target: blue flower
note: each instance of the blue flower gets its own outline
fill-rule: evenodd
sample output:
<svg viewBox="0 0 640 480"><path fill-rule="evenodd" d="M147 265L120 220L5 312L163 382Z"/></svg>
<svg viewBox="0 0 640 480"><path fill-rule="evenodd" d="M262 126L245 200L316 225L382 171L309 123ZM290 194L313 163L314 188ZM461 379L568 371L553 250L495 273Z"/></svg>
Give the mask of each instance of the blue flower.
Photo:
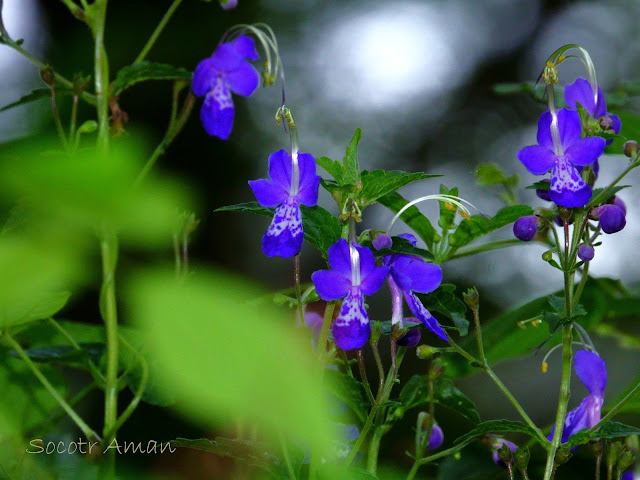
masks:
<svg viewBox="0 0 640 480"><path fill-rule="evenodd" d="M312 280L320 297L327 302L344 298L340 311L332 328L333 337L337 346L343 350L357 349L362 347L369 339L371 332L370 324L367 312L364 306L364 295L372 295L381 287L389 271L389 266L376 267L373 253L367 248L361 247L354 243L350 245L342 238L328 249L328 261L331 269L317 271L312 274ZM352 265L358 265L358 270L353 270Z"/></svg>
<svg viewBox="0 0 640 480"><path fill-rule="evenodd" d="M218 45L212 56L201 61L193 72L192 87L195 96L205 97L200 113L200 117L205 130L209 135L218 137L224 140L228 139L232 129L234 116L234 107L231 92L243 96L250 96L259 85L259 76L257 71L247 60L257 60L259 56L255 48L254 41L251 37L241 35L232 41Z"/></svg>
<svg viewBox="0 0 640 480"><path fill-rule="evenodd" d="M431 432L427 444L427 450L434 450L440 447L443 443L444 439L444 435L441 427L434 422L432 426ZM422 442L424 438L424 434L427 430L426 420L425 424L421 430L423 434L420 437L420 442Z"/></svg>
<svg viewBox="0 0 640 480"><path fill-rule="evenodd" d="M594 426L600 421L605 389L607 381L606 365L599 355L586 350L579 350L574 357L575 364L574 365L575 371L581 381L589 391L589 395L581 402L579 406L567 413L565 419L561 442L566 443L572 435L586 428L590 428ZM549 440L553 436L554 428L552 428Z"/></svg>
<svg viewBox="0 0 640 480"><path fill-rule="evenodd" d="M261 179L248 182L260 204L265 207L278 207L275 211L273 219L263 238L262 245L265 255L271 257L275 256L292 257L300 251L304 238L301 215L299 204L314 207L317 203L320 178L316 173L316 165L314 157L310 154L304 153L298 153L299 177L298 185L292 185L292 163L291 158L285 150L280 150L269 155L269 180Z"/></svg>
<svg viewBox="0 0 640 480"><path fill-rule="evenodd" d="M568 208L582 207L587 204L592 194L591 187L582 180L578 168L591 165L604 153L605 141L602 137L591 137L581 138L581 126L580 117L577 112L564 108L557 113L557 118L559 137L555 146L551 130L552 116L549 111L542 114L539 119L537 137L538 144L525 147L518 152L518 158L530 172L536 175L544 175L552 168L550 185L548 192L550 199L558 205Z"/></svg>
<svg viewBox="0 0 640 480"><path fill-rule="evenodd" d="M597 120L600 120L601 125L609 128L617 135L621 128L621 122L618 116L607 112L605 97L600 87L598 87L597 102L595 101L593 89L588 81L582 78L577 78L575 82L565 87L564 96L565 104L569 109L577 111L577 104L581 105L587 113ZM605 143L608 145L614 140L610 139Z"/></svg>
<svg viewBox="0 0 640 480"><path fill-rule="evenodd" d="M447 341L447 335L437 321L423 305L414 292L423 293L429 293L437 289L442 280L442 271L439 266L427 263L419 257L395 254L383 257L383 264L390 266L390 274L388 281L392 294L395 298L402 293L413 315L429 329L440 338ZM399 236L406 239L414 246L418 243L414 236L410 234L404 234Z"/></svg>

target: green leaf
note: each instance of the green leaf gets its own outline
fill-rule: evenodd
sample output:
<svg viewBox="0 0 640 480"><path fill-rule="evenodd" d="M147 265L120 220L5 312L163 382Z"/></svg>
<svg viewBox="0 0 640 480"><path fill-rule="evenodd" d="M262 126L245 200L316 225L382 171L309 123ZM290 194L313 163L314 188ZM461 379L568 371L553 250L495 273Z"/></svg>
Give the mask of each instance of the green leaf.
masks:
<svg viewBox="0 0 640 480"><path fill-rule="evenodd" d="M351 141L346 150L346 155L343 161L343 180L344 184L351 184L358 185L360 178L360 170L357 151L358 144L361 138L361 129L357 128Z"/></svg>
<svg viewBox="0 0 640 480"><path fill-rule="evenodd" d="M454 205L446 202L441 201L439 204L439 208L440 216L438 224L443 230L448 230L453 226L457 209ZM440 187L439 193L443 195L447 195L458 196L458 189L456 186L449 191L446 186L441 184Z"/></svg>
<svg viewBox="0 0 640 480"><path fill-rule="evenodd" d="M152 80L181 80L190 81L193 73L183 68L178 68L171 65L151 62L144 61L124 67L119 70L111 87L111 95L118 96L123 91L129 88L137 83Z"/></svg>
<svg viewBox="0 0 640 480"><path fill-rule="evenodd" d="M341 226L339 220L329 212L318 206L310 207L300 206L302 214L302 222L305 240L309 242L321 251L325 255L329 247L339 240L341 233ZM247 212L272 217L274 210L260 206L257 202L247 202L240 204L226 206L218 208L213 212Z"/></svg>
<svg viewBox="0 0 640 480"><path fill-rule="evenodd" d="M550 182L548 180L546 181L538 181L529 186L525 187L525 189L537 189L541 190L548 191L548 190L550 186Z"/></svg>
<svg viewBox="0 0 640 480"><path fill-rule="evenodd" d="M588 429L585 429L573 435L569 439L569 447L572 447L585 444L594 439L610 439L635 435L640 435L640 428L635 427L622 424L622 423L609 421L603 424L598 431L592 432Z"/></svg>
<svg viewBox="0 0 640 480"><path fill-rule="evenodd" d="M368 171L364 170L361 175L362 189L358 195L357 201L361 207L366 207L389 193L394 192L398 189L413 182L429 178L441 176L439 175L432 175L420 172L416 173L412 173L401 171L390 171L380 170Z"/></svg>
<svg viewBox="0 0 640 480"><path fill-rule="evenodd" d="M416 206L411 206L402 213L400 217L406 225L410 227L426 244L429 250L433 250L433 243L436 232L427 217L422 214ZM391 192L378 199L378 202L391 210L392 212L397 213L409 202L396 192Z"/></svg>
<svg viewBox="0 0 640 480"><path fill-rule="evenodd" d="M603 203L607 201L612 196L617 194L622 189L630 187L630 185L623 185L614 187L605 194L605 188L598 188L593 190L592 199L585 208L592 207Z"/></svg>
<svg viewBox="0 0 640 480"><path fill-rule="evenodd" d="M330 369L325 369L325 376L329 390L341 401L345 403L357 416L362 423L365 423L369 412L370 404L367 398L363 385L352 377L337 371Z"/></svg>
<svg viewBox="0 0 640 480"><path fill-rule="evenodd" d="M32 91L28 94L23 96L18 100L0 108L0 112L2 112L18 106L33 102L45 98L50 98L51 93L49 88L40 88ZM63 87L56 87L55 91L57 96L69 95L73 95L72 89Z"/></svg>
<svg viewBox="0 0 640 480"><path fill-rule="evenodd" d="M504 185L508 187L516 187L518 183L518 176L514 175L509 177L495 164L490 163L488 164L483 164L479 165L475 172L480 186Z"/></svg>
<svg viewBox="0 0 640 480"><path fill-rule="evenodd" d="M330 174L337 183L339 185L344 185L343 165L340 161L335 161L327 157L320 157L316 159L316 164L322 168Z"/></svg>
<svg viewBox="0 0 640 480"><path fill-rule="evenodd" d="M473 215L470 220L464 220L449 237L449 242L452 247L459 248L464 246L481 237L512 223L521 217L534 214L532 208L526 205L515 205L506 207L502 209L492 218L487 218L481 215Z"/></svg>
<svg viewBox="0 0 640 480"><path fill-rule="evenodd" d="M440 377L434 381L434 402L449 408L466 418L475 424L481 421L475 407L474 403L465 396L460 390L455 387L450 379L445 377ZM429 401L429 380L427 375L414 375L402 389L399 398L403 410L407 410L424 405L428 405Z"/></svg>
<svg viewBox="0 0 640 480"><path fill-rule="evenodd" d="M451 284L443 284L436 290L428 294L416 294L430 312L438 312L443 314L452 320L460 335L465 337L468 333L469 323L465 318L466 310L466 305L454 295L455 286Z"/></svg>
<svg viewBox="0 0 640 480"><path fill-rule="evenodd" d="M317 363L307 342L290 332L294 325L287 323L280 310L263 305L258 308L248 302L264 294L246 280L218 272L194 274L184 283L176 282L174 272L148 269L139 272L122 291L128 292L133 322L143 331L149 351L150 363L158 365L160 388L181 392L175 407L202 423L219 425L241 415L267 433L312 439L325 449L332 439Z"/></svg>
<svg viewBox="0 0 640 480"><path fill-rule="evenodd" d="M532 437L536 437L536 432L529 426L519 421L501 420L489 420L479 424L472 430L466 434L459 437L454 441L454 444L466 443L476 438L489 434L520 433L524 433Z"/></svg>
<svg viewBox="0 0 640 480"><path fill-rule="evenodd" d="M65 306L71 294L68 290L61 292L37 292L27 298L17 299L5 303L4 307L0 312L0 327L14 326L34 321L51 317Z"/></svg>

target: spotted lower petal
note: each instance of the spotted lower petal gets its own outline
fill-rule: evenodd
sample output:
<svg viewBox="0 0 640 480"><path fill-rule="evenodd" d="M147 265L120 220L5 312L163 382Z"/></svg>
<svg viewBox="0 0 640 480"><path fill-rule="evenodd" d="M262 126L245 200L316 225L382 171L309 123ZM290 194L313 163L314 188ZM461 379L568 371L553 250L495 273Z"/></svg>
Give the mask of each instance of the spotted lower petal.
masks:
<svg viewBox="0 0 640 480"><path fill-rule="evenodd" d="M550 187L548 192L551 200L557 204L566 208L574 208L581 207L587 204L590 199L592 194L592 190L582 179L577 169L570 164L565 157L559 157L552 171Z"/></svg>
<svg viewBox="0 0 640 480"><path fill-rule="evenodd" d="M347 295L344 300L338 316L332 327L332 332L336 345L343 350L358 349L365 345L371 334L371 329L369 319L364 304L364 296L358 287L352 287L351 291Z"/></svg>
<svg viewBox="0 0 640 480"><path fill-rule="evenodd" d="M218 137L224 140L228 139L232 129L234 116L234 105L229 91L219 76L215 81L213 87L206 96L201 109L200 116L203 126L209 135Z"/></svg>
<svg viewBox="0 0 640 480"><path fill-rule="evenodd" d="M275 256L288 257L296 255L300 250L304 239L300 209L298 203L288 201L276 209L273 219L263 238L262 245L265 255L271 257Z"/></svg>

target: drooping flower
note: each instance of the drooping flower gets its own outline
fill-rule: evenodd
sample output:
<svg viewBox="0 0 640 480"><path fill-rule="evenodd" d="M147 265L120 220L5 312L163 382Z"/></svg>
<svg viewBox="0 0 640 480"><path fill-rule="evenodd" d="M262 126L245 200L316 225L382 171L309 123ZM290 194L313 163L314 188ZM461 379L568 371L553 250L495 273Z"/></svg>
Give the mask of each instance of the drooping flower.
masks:
<svg viewBox="0 0 640 480"><path fill-rule="evenodd" d="M437 289L442 280L442 271L438 265L427 263L417 256L395 254L383 257L383 264L390 266L390 273L388 280L394 303L394 309L399 305L399 315L394 311L394 321L398 315L398 320L402 319L401 304L401 295L403 295L413 315L438 337L444 340L448 340L447 335L437 321L424 306L414 292L423 293L430 293ZM403 234L399 236L406 239L414 246L418 243L414 236L410 234Z"/></svg>
<svg viewBox="0 0 640 480"><path fill-rule="evenodd" d="M525 147L518 152L518 158L530 172L536 175L543 175L552 170L548 194L552 201L561 206L568 208L582 207L588 202L592 194L591 187L584 182L577 168L591 165L604 152L605 140L600 137L591 137L581 138L581 125L579 113L564 108L557 112L557 118L559 137L554 144L551 130L552 116L549 111L542 114L539 119L537 138L538 144Z"/></svg>
<svg viewBox="0 0 640 480"><path fill-rule="evenodd" d="M397 340L397 345L407 347L415 347L419 342L421 338L420 328L412 328L407 330L404 336ZM417 322L418 320L414 317L408 317L403 320L406 321Z"/></svg>
<svg viewBox="0 0 640 480"><path fill-rule="evenodd" d="M232 129L234 116L234 106L231 93L243 96L249 96L259 87L259 76L257 70L246 60L257 60L259 56L256 50L253 38L241 34L235 40L218 45L212 56L201 61L197 66L194 72L192 82L192 90L196 96L205 97L200 113L201 121L205 130L209 135L218 137L224 140L228 139Z"/></svg>
<svg viewBox="0 0 640 480"><path fill-rule="evenodd" d="M273 219L263 238L262 245L265 255L271 257L275 256L292 257L300 251L304 237L301 214L299 205L312 206L317 205L320 178L316 173L316 165L314 157L310 154L304 153L298 153L299 177L298 186L292 184L292 165L291 158L285 150L280 150L269 155L269 180L261 179L248 182L261 206L268 207L278 207L275 211Z"/></svg>
<svg viewBox="0 0 640 480"><path fill-rule="evenodd" d="M537 232L539 219L533 215L531 216L527 216L521 217L515 221L513 228L513 232L515 237L523 241L527 242L532 240L535 236Z"/></svg>
<svg viewBox="0 0 640 480"><path fill-rule="evenodd" d="M586 80L582 78L577 78L575 82L565 87L564 96L565 104L569 109L577 111L577 104L581 105L587 113L600 123L603 128L609 127L615 134L619 134L621 127L621 122L618 116L607 111L605 97L600 87L598 85L597 100L594 97L594 93L590 83ZM614 140L607 140L607 146Z"/></svg>
<svg viewBox="0 0 640 480"><path fill-rule="evenodd" d="M507 467L504 461L500 459L498 452L505 444L514 454L518 447L512 442L497 436L493 435L487 435L487 440L490 447L492 451L492 458L495 464L502 467Z"/></svg>
<svg viewBox="0 0 640 480"><path fill-rule="evenodd" d="M594 426L600 421L604 395L604 391L607 381L607 375L605 362L600 356L595 353L585 350L578 350L574 357L574 368L576 373L581 381L587 388L589 393L579 406L567 413L565 419L561 442L566 443L572 435L586 428L590 428ZM554 432L554 428L552 428L549 438L551 439Z"/></svg>
<svg viewBox="0 0 640 480"><path fill-rule="evenodd" d="M367 248L359 246L354 243L350 245L342 238L328 249L328 259L330 270L322 270L312 273L312 279L318 294L323 300L330 301L344 298L340 311L332 328L333 337L337 346L343 350L357 349L362 347L367 341L371 334L371 328L367 312L364 306L364 295L372 295L381 287L389 271L389 266L376 267L375 260L372 252Z"/></svg>

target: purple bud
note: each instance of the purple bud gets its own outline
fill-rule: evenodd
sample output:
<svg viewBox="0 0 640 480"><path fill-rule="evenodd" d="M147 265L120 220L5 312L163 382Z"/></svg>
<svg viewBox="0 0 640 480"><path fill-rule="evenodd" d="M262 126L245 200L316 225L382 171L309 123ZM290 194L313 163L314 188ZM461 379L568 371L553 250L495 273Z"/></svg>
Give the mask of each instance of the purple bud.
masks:
<svg viewBox="0 0 640 480"><path fill-rule="evenodd" d="M420 328L412 328L407 331L404 336L397 341L397 345L408 347L415 347L419 342L421 337Z"/></svg>
<svg viewBox="0 0 640 480"><path fill-rule="evenodd" d="M593 216L600 221L600 225L603 231L608 234L613 234L623 229L626 224L626 219L624 210L616 205L601 205L601 206L594 208L592 212Z"/></svg>
<svg viewBox="0 0 640 480"><path fill-rule="evenodd" d="M536 192L537 196L543 200L547 201L551 201L550 196L549 198L548 190L540 189L536 189ZM550 180L549 179L545 179L541 181L550 184Z"/></svg>
<svg viewBox="0 0 640 480"><path fill-rule="evenodd" d="M640 146L636 141L632 140L628 140L630 141L625 142L623 146L623 152L627 157L631 158L637 154L640 149Z"/></svg>
<svg viewBox="0 0 640 480"><path fill-rule="evenodd" d="M392 245L392 241L391 237L385 234L378 234L376 237L372 242L375 249L378 250L385 248L390 248Z"/></svg>
<svg viewBox="0 0 640 480"><path fill-rule="evenodd" d="M514 236L519 239L526 242L531 241L535 236L537 232L538 220L537 216L525 216L520 218L514 223L513 230Z"/></svg>
<svg viewBox="0 0 640 480"><path fill-rule="evenodd" d="M584 244L579 247L578 252L578 256L582 261L587 262L591 261L594 257L595 252L593 246Z"/></svg>
<svg viewBox="0 0 640 480"><path fill-rule="evenodd" d="M601 127L603 130L607 130L612 127L613 123L612 119L607 116L605 116L601 118L599 123Z"/></svg>
<svg viewBox="0 0 640 480"><path fill-rule="evenodd" d="M227 10L232 9L236 7L238 3L238 0L219 0L220 2L221 7L225 10Z"/></svg>
<svg viewBox="0 0 640 480"><path fill-rule="evenodd" d="M518 448L514 443L501 438L496 438L492 443L492 456L494 463L499 466L506 467L506 464L499 458L498 451L503 445L507 445L507 446L514 454Z"/></svg>
<svg viewBox="0 0 640 480"><path fill-rule="evenodd" d="M428 450L433 450L438 448L442 445L444 438L443 431L438 425L434 423L429 439L427 446Z"/></svg>

